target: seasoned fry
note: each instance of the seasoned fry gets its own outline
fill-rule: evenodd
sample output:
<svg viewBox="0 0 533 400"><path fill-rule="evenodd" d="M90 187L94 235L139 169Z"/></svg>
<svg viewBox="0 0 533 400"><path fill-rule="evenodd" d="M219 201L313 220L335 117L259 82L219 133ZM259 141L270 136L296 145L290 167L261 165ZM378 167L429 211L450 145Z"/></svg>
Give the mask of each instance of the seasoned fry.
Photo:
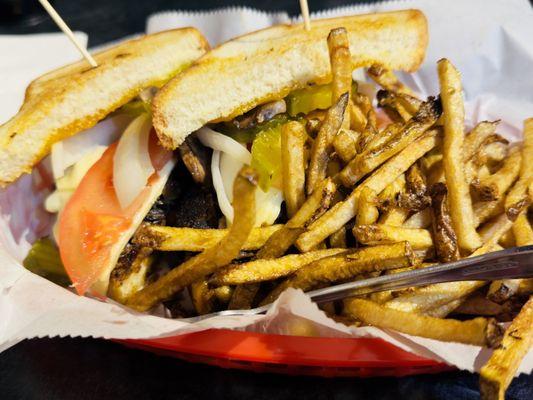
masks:
<svg viewBox="0 0 533 400"><path fill-rule="evenodd" d="M379 216L378 210L376 206L377 202L377 198L376 194L371 188L365 187L361 192L358 203L358 209L356 217L356 225L364 225L371 224L375 223Z"/></svg>
<svg viewBox="0 0 533 400"><path fill-rule="evenodd" d="M430 231L423 229L413 229L376 224L368 225L355 226L353 229L353 234L359 242L368 245L387 244L407 241L414 250L425 249L433 246L433 242Z"/></svg>
<svg viewBox="0 0 533 400"><path fill-rule="evenodd" d="M475 221L474 225L476 228L483 223L496 216L504 212L504 206L505 198L500 199L495 201L483 202L479 202L475 203L473 207L475 216Z"/></svg>
<svg viewBox="0 0 533 400"><path fill-rule="evenodd" d="M272 302L288 287L299 288L306 291L328 284L344 281L365 273L381 271L389 269L411 266L418 262L412 251L408 243L404 242L390 245L386 245L362 248L353 252L345 254L343 253L318 260L301 268L292 276L278 286L263 300L261 304L268 304Z"/></svg>
<svg viewBox="0 0 533 400"><path fill-rule="evenodd" d="M237 286L234 291L230 301L227 308L231 310L250 309L252 306L255 298L260 288L260 283L251 283Z"/></svg>
<svg viewBox="0 0 533 400"><path fill-rule="evenodd" d="M432 223L432 215L430 209L425 209L418 212L413 215L408 219L407 219L403 225L404 228L415 228L422 229L430 227Z"/></svg>
<svg viewBox="0 0 533 400"><path fill-rule="evenodd" d="M281 134L281 156L283 184L283 193L289 217L293 216L305 200L305 143L308 138L303 126L298 122L292 121L282 126Z"/></svg>
<svg viewBox="0 0 533 400"><path fill-rule="evenodd" d="M400 152L423 135L437 120L441 113L440 102L430 97L421 107L417 113L396 135L391 137L386 143L381 146L373 147L364 151L356 156L340 173L340 177L344 185L349 187L356 183L364 176L378 167L386 161Z"/></svg>
<svg viewBox="0 0 533 400"><path fill-rule="evenodd" d="M346 252L346 249L326 249L312 251L302 254L291 254L280 258L260 259L238 264L233 264L217 272L209 281L210 284L218 286L221 285L239 285L247 283L254 283L272 280L287 276L293 273L305 265L320 259Z"/></svg>
<svg viewBox="0 0 533 400"><path fill-rule="evenodd" d="M481 246L481 241L474 227L474 215L468 186L465 179L463 164L464 122L464 108L462 94L462 87L459 73L447 59L441 59L438 63L438 70L444 121L443 162L446 181L448 188L450 213L454 229L457 235L459 246L466 251L472 251Z"/></svg>
<svg viewBox="0 0 533 400"><path fill-rule="evenodd" d="M353 67L350 52L350 46L346 29L342 27L331 30L327 38L328 47L330 59L332 78L332 98L333 102L337 102L345 92L350 94L351 90ZM350 112L347 107L344 112L344 118L342 124L342 128L346 130L350 128Z"/></svg>
<svg viewBox="0 0 533 400"><path fill-rule="evenodd" d="M330 247L335 248L348 248L347 243L346 236L347 232L346 227L343 227L329 237Z"/></svg>
<svg viewBox="0 0 533 400"><path fill-rule="evenodd" d="M257 254L255 258L275 258L283 255L290 246L294 244L298 237L304 232L306 227L314 220L319 217L328 209L336 191L336 186L330 178L326 178L319 186L296 213L285 225L269 238Z"/></svg>
<svg viewBox="0 0 533 400"><path fill-rule="evenodd" d="M206 280L200 280L196 282L193 282L190 286L190 292L193 304L198 315L209 314L207 313L213 312L214 298L214 294L213 290L209 289L208 284Z"/></svg>
<svg viewBox="0 0 533 400"><path fill-rule="evenodd" d="M341 129L333 141L333 146L337 155L341 158L344 163L347 163L354 158L357 153L357 145L359 136L357 132L349 129L347 130Z"/></svg>
<svg viewBox="0 0 533 400"><path fill-rule="evenodd" d="M403 151L391 159L369 177L359 186L343 201L338 203L312 224L307 231L298 238L296 244L300 251L308 251L333 233L339 229L355 216L357 208L357 204L360 193L363 187L368 187L378 193L394 181L397 177L403 173L420 157L437 145L439 139L438 135L439 131L435 129L430 131Z"/></svg>
<svg viewBox="0 0 533 400"><path fill-rule="evenodd" d="M203 251L215 245L227 235L229 231L228 229L211 229L181 228L153 225L146 225L141 228L134 238L134 243L142 246L151 248L155 250L168 251L187 251L198 252ZM272 225L272 226L253 228L250 234L243 246L242 250L255 250L263 246L272 234L281 229L283 225Z"/></svg>
<svg viewBox="0 0 533 400"><path fill-rule="evenodd" d="M522 148L522 162L520 168L520 172L518 181L508 193L505 203L505 210L510 219L514 220L519 215L514 211L518 207L525 201L528 196L528 188L533 180L533 163L531 162L533 155L533 118L530 118L524 121L524 142Z"/></svg>
<svg viewBox="0 0 533 400"><path fill-rule="evenodd" d="M533 343L533 297L531 297L528 302L524 305L520 313L513 321L506 331L500 346L496 349L487 363L481 368L480 375L480 388L482 399L487 400L499 399L504 400L505 395L505 391L511 382L519 366L521 361L530 349Z"/></svg>
<svg viewBox="0 0 533 400"><path fill-rule="evenodd" d="M490 122L488 121L483 121L477 124L466 136L464 140L463 147L463 156L464 160L468 160L474 156L476 152L485 141L489 137L495 133L495 130L500 121L499 120Z"/></svg>
<svg viewBox="0 0 533 400"><path fill-rule="evenodd" d="M442 262L451 262L460 259L460 254L457 242L457 237L451 225L451 219L448 211L447 200L447 186L443 183L437 183L432 186L430 193L432 202L432 228L433 242L435 246L435 250L438 260Z"/></svg>
<svg viewBox="0 0 533 400"><path fill-rule="evenodd" d="M493 346L499 342L500 334L495 321L482 318L477 318L466 321L461 321L450 319L443 319L413 314L391 309L367 300L353 298L345 301L345 312L366 324L387 329L393 329L406 334L440 340L457 342L481 346Z"/></svg>
<svg viewBox="0 0 533 400"><path fill-rule="evenodd" d="M413 91L398 80L398 79L393 72L378 64L375 64L369 68L368 67L367 73L370 77L375 82L382 87L388 91L402 93L412 96L414 96Z"/></svg>
<svg viewBox="0 0 533 400"><path fill-rule="evenodd" d="M177 268L173 269L165 275L141 290L128 299L127 305L139 311L146 311L161 301L167 300L182 289L214 272L219 268L231 262L239 253L251 232L255 221L255 192L257 184L257 174L251 167L243 167L235 179L233 191L233 205L235 213L235 220L229 232L220 242L185 262Z"/></svg>
<svg viewBox="0 0 533 400"><path fill-rule="evenodd" d="M498 171L484 179L481 179L473 182L473 187L481 201L492 201L500 199L513 183L518 176L521 163L521 155L519 151L513 151Z"/></svg>
<svg viewBox="0 0 533 400"><path fill-rule="evenodd" d="M326 176L326 171L329 158L330 147L334 138L342 126L343 116L348 103L349 93L344 93L339 99L327 112L326 117L313 143L311 151L310 163L307 171L306 190L309 196L316 187Z"/></svg>

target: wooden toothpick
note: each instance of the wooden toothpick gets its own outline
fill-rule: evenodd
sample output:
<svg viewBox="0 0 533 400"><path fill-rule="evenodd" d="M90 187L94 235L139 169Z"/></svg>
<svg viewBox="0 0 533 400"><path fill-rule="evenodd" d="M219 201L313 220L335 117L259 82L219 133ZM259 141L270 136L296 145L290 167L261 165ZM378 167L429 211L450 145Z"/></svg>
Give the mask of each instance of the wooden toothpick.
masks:
<svg viewBox="0 0 533 400"><path fill-rule="evenodd" d="M57 25L76 47L82 55L92 67L97 67L98 65L94 59L88 52L85 47L80 44L69 27L66 24L59 14L55 10L49 2L48 0L39 0L39 1Z"/></svg>
<svg viewBox="0 0 533 400"><path fill-rule="evenodd" d="M304 21L304 27L307 32L311 29L311 25L309 13L309 9L307 0L299 0L300 2L301 13Z"/></svg>

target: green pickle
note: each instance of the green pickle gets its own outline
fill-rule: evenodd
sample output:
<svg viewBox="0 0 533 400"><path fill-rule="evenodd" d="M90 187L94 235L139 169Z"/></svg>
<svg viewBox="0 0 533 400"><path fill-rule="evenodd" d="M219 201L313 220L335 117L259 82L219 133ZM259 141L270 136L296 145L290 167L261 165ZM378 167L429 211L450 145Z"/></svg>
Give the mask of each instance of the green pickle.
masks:
<svg viewBox="0 0 533 400"><path fill-rule="evenodd" d="M279 188L281 187L281 131L282 123L267 127L259 132L256 136L251 148L252 160L251 166L256 169L259 174L259 185L262 190L266 192L273 185Z"/></svg>
<svg viewBox="0 0 533 400"><path fill-rule="evenodd" d="M23 266L28 270L57 284L66 287L71 283L61 261L59 251L53 241L48 238L41 238L35 242L23 262Z"/></svg>
<svg viewBox="0 0 533 400"><path fill-rule="evenodd" d="M294 116L301 114L306 114L317 109L328 109L332 104L332 93L330 84L323 85L316 85L293 91L286 97L287 109L289 115Z"/></svg>

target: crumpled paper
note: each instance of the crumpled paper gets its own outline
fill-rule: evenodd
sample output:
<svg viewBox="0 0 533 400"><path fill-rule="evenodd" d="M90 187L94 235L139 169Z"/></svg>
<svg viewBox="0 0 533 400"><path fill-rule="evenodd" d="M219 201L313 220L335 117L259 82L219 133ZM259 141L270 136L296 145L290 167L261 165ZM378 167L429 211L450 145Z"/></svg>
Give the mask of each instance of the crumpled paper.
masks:
<svg viewBox="0 0 533 400"><path fill-rule="evenodd" d="M39 209L42 193L34 188L41 179L37 171L30 176L26 176L0 193L0 351L26 338L50 336L75 336L126 339L160 337L210 328L233 328L266 333L336 337L379 337L405 350L471 371L478 370L491 352L476 346L441 342L370 327L350 328L331 320L299 290L290 289L284 292L266 316L240 317L219 317L192 324L185 321L165 319L158 316L134 313L118 304L78 296L26 271L20 264L32 240L50 225ZM533 114L533 82L530 72L533 68L533 27L530 22L533 12L527 0L497 1L472 0L465 2L458 0L444 2L420 1L396 1L342 8L311 14L313 18L407 8L418 8L425 12L430 25L430 43L425 63L416 74L402 76L403 80L424 96L439 93L435 62L445 55L462 71L466 102L467 122L470 126L483 119L502 119L499 131L512 139L519 139L523 120ZM271 14L247 9L233 8L204 13L186 12L166 12L149 17L147 24L147 32L183 26L195 26L206 34L212 45L232 37L279 22L292 22L286 13ZM519 371L529 373L533 367L533 352L529 352ZM25 81L21 80L19 90L23 92Z"/></svg>

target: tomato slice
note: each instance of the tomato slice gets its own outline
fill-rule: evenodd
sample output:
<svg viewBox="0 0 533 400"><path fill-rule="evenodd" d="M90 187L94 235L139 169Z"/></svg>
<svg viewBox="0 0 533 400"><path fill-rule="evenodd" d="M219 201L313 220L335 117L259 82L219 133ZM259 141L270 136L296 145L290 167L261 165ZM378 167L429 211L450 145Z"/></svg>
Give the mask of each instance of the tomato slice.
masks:
<svg viewBox="0 0 533 400"><path fill-rule="evenodd" d="M109 262L113 245L132 228L133 219L143 206L149 195L150 189L160 178L157 172L151 176L147 185L134 201L126 209L122 209L116 196L113 184L113 159L118 143L114 143L104 152L102 156L89 170L68 202L60 215L58 242L62 261L69 276L77 292L81 295L87 292L105 270ZM165 150L158 144L156 134L151 132L149 150L153 166L158 171L172 158L172 152Z"/></svg>

